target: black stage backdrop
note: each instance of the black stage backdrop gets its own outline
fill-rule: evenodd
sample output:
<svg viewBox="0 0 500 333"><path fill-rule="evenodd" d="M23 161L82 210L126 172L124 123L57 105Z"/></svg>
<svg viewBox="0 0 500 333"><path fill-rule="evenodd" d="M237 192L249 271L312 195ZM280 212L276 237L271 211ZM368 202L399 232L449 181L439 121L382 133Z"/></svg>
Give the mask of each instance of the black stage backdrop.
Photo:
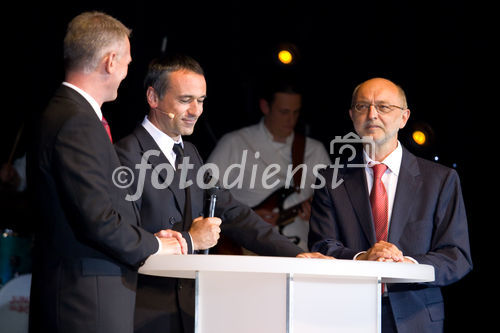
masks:
<svg viewBox="0 0 500 333"><path fill-rule="evenodd" d="M444 289L446 309L446 332L456 332L472 321L483 327L488 316L471 317L472 309L487 308L476 295L487 294L493 279L486 280L487 255L497 249L486 249L492 224L497 222L487 211L488 183L479 178L493 162L486 158L484 147L495 147L486 126L497 111L494 96L482 92L489 86L484 79L491 75L487 62L490 43L490 11L478 2L472 4L453 1L416 2L402 1L356 1L349 4L331 1L237 1L223 3L179 1L142 2L71 1L58 5L45 2L34 5L18 4L3 11L2 72L8 74L3 77L2 100L4 105L1 138L0 163L8 161L18 130L25 124L14 158L21 156L30 140L30 119L42 110L63 78L62 42L67 24L72 17L85 10L101 10L116 17L133 30L131 41L133 61L130 66L128 76L122 83L117 101L103 105L103 111L111 126L115 140L127 135L145 115L146 107L142 82L148 62L163 52L184 52L196 58L205 69L208 87L204 113L193 135L187 139L196 143L203 157L207 157L219 138L227 132L258 121L260 116L256 103L258 87L271 71L291 72L299 77L306 87L304 105L299 128L329 147L329 141L352 131L348 111L352 91L356 84L371 77L380 76L393 80L405 89L412 114L407 128L400 133L401 141L417 155L431 159L438 155L438 162L456 168L461 178L468 216L474 267L473 271L461 281ZM423 124L433 131L433 143L424 149L411 145L411 129ZM274 56L280 43L294 44L299 60L291 66L281 65ZM2 206L4 226L16 219L4 199Z"/></svg>

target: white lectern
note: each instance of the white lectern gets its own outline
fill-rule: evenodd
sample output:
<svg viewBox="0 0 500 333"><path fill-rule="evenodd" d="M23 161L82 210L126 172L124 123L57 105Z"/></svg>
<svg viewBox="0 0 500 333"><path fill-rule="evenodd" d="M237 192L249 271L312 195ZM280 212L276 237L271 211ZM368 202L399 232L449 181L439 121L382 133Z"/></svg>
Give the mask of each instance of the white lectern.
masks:
<svg viewBox="0 0 500 333"><path fill-rule="evenodd" d="M358 261L252 256L210 255L156 255L149 258L138 272L150 275L196 279L196 299L195 332L200 333L243 333L268 332L272 333L359 332L381 332L381 283L404 283L425 282L434 281L434 267L427 265Z"/></svg>

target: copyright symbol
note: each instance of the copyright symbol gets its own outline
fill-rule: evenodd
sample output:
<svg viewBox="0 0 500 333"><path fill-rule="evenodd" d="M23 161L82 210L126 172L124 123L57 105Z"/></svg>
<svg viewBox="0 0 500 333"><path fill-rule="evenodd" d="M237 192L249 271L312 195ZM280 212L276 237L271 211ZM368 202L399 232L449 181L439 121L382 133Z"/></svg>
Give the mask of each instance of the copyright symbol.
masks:
<svg viewBox="0 0 500 333"><path fill-rule="evenodd" d="M115 186L122 189L127 188L131 186L134 180L134 175L133 170L125 166L120 166L114 170L112 176L112 180Z"/></svg>

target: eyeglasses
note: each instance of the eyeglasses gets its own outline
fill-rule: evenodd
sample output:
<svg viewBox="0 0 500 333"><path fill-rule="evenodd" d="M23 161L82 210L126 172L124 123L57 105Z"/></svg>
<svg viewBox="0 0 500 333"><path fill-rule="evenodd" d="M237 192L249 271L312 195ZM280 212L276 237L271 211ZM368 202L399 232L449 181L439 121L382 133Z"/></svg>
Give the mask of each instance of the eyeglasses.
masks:
<svg viewBox="0 0 500 333"><path fill-rule="evenodd" d="M378 104L366 103L358 103L354 105L355 112L356 111L360 113L367 113L369 110L371 105L373 105L379 114L386 114L391 112L395 110L396 109L405 110L405 108L395 105L386 104L382 103Z"/></svg>

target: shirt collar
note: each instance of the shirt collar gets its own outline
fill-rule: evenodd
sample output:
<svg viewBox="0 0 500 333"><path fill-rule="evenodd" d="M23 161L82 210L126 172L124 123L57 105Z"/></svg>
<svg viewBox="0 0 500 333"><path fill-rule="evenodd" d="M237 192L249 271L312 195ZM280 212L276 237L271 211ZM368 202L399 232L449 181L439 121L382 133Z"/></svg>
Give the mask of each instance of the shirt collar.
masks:
<svg viewBox="0 0 500 333"><path fill-rule="evenodd" d="M403 153L401 144L398 140L396 149L387 156L383 161L379 162L371 159L364 149L363 152L364 159L368 167L373 166L371 165L382 163L386 165L391 172L397 176L399 174L402 158Z"/></svg>
<svg viewBox="0 0 500 333"><path fill-rule="evenodd" d="M292 132L292 134L287 137L284 143L280 142L274 141L274 137L272 134L265 125L264 122L264 117L262 117L260 122L259 125L261 129L261 130L269 140L270 141L274 143L285 145L290 145L291 147L294 137L294 132Z"/></svg>
<svg viewBox="0 0 500 333"><path fill-rule="evenodd" d="M142 125L148 132L153 138L160 148L165 149L165 151L172 151L174 143L180 143L184 149L183 141L181 136L178 142L176 142L169 136L157 128L154 124L150 122L146 115L143 121Z"/></svg>
<svg viewBox="0 0 500 333"><path fill-rule="evenodd" d="M80 88L72 84L67 82L63 82L62 84L74 90L80 94L87 100L93 109L96 113L100 121L101 120L102 122L102 117L103 117L101 109L99 105L95 99L89 94Z"/></svg>

